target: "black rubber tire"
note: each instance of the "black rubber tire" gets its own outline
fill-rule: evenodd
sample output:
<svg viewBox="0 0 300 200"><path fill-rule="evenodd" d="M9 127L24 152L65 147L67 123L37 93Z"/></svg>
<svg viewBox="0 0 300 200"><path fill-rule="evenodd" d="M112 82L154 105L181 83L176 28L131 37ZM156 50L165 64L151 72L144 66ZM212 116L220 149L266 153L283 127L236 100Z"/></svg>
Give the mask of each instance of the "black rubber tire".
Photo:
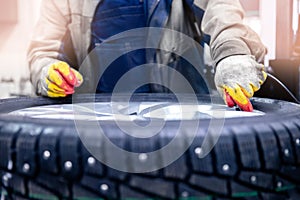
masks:
<svg viewBox="0 0 300 200"><path fill-rule="evenodd" d="M158 171L144 174L133 174L116 171L98 162L88 166L87 159L91 156L80 141L75 128L74 121L70 120L33 119L26 117L6 115L8 112L23 108L43 105L72 103L72 98L55 99L41 98L21 98L0 100L0 167L1 185L0 192L3 199L76 199L81 200L106 199L198 199L300 199L299 187L300 179L300 107L292 103L276 100L257 98L252 99L254 108L268 113L264 116L230 119L226 119L222 134L213 150L203 159L198 158L193 150L203 141L205 130L208 125L208 120L201 120L198 132L193 143L182 157L167 167ZM165 94L137 94L132 97L132 101L177 101L173 95ZM147 150L156 148L164 139L169 140L172 134L160 134L160 136L146 140L134 141L139 143L141 153L144 146ZM131 150L133 143L131 136L114 134L115 139ZM96 101L106 102L110 100L110 95L96 95ZM86 103L94 99L90 95L84 95L77 97ZM108 122L106 131L113 133L117 127L113 124ZM51 157L47 159L42 158L45 150L51 151ZM69 170L64 169L64 165L67 161L71 162L73 167ZM199 97L199 101L208 102L209 97ZM169 122L164 128L166 133L173 122ZM132 161L124 161L123 165L130 165ZM110 150L103 148L103 153Z"/></svg>

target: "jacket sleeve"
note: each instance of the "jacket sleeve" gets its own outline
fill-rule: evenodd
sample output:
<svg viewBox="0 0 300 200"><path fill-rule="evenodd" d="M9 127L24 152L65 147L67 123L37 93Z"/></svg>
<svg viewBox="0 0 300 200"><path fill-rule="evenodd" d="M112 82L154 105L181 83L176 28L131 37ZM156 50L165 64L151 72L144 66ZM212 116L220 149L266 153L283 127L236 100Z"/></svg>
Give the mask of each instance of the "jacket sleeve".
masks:
<svg viewBox="0 0 300 200"><path fill-rule="evenodd" d="M211 55L215 65L221 60L226 57L233 55L253 55L259 63L262 61L264 56L267 52L266 48L261 41L258 35L249 27L243 23L244 12L239 0L195 0L194 2L196 6L200 7L201 9L205 10L201 26L202 32L210 36L210 45Z"/></svg>
<svg viewBox="0 0 300 200"><path fill-rule="evenodd" d="M70 19L69 11L68 2L67 0L43 0L41 6L40 17L38 22L34 30L33 29L33 34L27 54L30 72L30 78L33 85L36 89L42 68L50 65L58 61L59 51L61 47L63 38L65 36Z"/></svg>

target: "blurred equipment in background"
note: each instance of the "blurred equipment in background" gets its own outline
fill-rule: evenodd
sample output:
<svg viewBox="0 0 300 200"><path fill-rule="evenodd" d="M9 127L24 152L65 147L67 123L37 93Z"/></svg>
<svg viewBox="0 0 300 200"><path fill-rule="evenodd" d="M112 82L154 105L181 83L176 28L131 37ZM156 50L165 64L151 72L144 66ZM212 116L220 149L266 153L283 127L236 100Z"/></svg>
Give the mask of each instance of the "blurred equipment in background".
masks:
<svg viewBox="0 0 300 200"><path fill-rule="evenodd" d="M277 0L276 19L276 59L269 61L269 65L268 72L272 74L284 84L299 101L300 97L300 23L299 4L299 0ZM269 77L259 92L255 96L272 98L290 101L295 102L295 100L286 90L283 86L274 80L275 79ZM293 30L293 26L298 23L297 30ZM298 22L294 23L296 19Z"/></svg>
<svg viewBox="0 0 300 200"><path fill-rule="evenodd" d="M298 13L298 26L296 34L295 43L294 45L292 54L293 58L298 59L299 61L300 55L300 13Z"/></svg>

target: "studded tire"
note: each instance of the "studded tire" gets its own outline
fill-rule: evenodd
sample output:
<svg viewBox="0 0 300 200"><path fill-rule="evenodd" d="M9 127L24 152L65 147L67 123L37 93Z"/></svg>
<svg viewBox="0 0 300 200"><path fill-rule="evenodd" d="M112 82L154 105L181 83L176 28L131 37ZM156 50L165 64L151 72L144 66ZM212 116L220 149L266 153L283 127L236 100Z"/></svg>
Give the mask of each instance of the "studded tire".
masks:
<svg viewBox="0 0 300 200"><path fill-rule="evenodd" d="M0 100L0 168L1 184L0 191L2 199L73 199L82 200L105 199L178 199L186 200L205 199L300 199L300 107L292 103L276 100L257 98L252 100L255 109L265 112L264 116L232 118L226 119L220 138L211 152L205 157L200 159L197 155L197 151L205 136L205 131L208 126L208 120L202 120L193 143L181 157L169 166L154 172L136 174L117 171L99 162L86 150L77 133L74 121L66 120L37 119L26 117L8 115L7 113L19 109L35 106L72 103L72 98L59 99L37 98L16 98L14 99ZM156 149L166 141L172 138L174 129L171 122L166 124L159 136L143 140L135 139L125 134L115 134L117 128L115 124L107 122L105 131L109 139L113 140L122 147L132 150L138 145L140 152ZM157 94L145 95L141 94L132 96L133 101L176 101L175 96L164 94ZM109 95L97 95L94 100L103 102L111 100ZM82 95L79 99L86 103L94 99L90 95ZM132 166L136 162L120 158L120 164ZM204 97L199 97L199 101L208 102L210 98ZM101 150L105 155L110 149L103 146ZM158 162L165 160L162 154Z"/></svg>

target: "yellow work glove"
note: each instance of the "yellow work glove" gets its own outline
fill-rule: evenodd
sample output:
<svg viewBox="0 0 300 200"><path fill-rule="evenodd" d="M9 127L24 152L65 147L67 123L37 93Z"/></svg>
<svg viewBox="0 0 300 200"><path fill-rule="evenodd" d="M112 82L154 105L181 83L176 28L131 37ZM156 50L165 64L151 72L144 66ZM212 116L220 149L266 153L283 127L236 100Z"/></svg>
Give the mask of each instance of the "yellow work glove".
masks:
<svg viewBox="0 0 300 200"><path fill-rule="evenodd" d="M253 111L253 107L249 99L254 95L254 92L258 91L263 83L266 79L267 75L264 70L264 66L256 62L254 56L248 55L236 55L225 58L219 62L216 68L215 81L216 86L220 94L223 98L226 104L230 107L237 105L244 111Z"/></svg>
<svg viewBox="0 0 300 200"><path fill-rule="evenodd" d="M70 94L74 94L74 88L79 86L82 84L83 80L82 75L77 71L69 66L67 63L63 62L57 62L47 67L43 68L41 74L40 79L37 86L37 93L40 95L51 97L64 97Z"/></svg>

